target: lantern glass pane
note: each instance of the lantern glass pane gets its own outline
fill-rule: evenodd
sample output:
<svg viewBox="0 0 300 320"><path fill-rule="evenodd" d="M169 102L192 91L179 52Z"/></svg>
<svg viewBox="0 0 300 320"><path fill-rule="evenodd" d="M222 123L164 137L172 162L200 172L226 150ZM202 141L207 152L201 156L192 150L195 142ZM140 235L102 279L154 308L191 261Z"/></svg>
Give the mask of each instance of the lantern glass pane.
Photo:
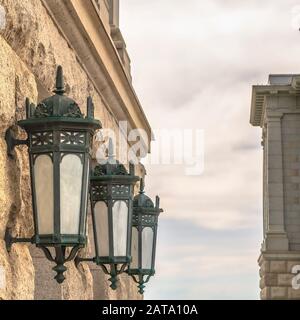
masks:
<svg viewBox="0 0 300 320"><path fill-rule="evenodd" d="M78 234L79 232L80 213L81 197L82 185L83 169L83 165L79 156L74 154L69 154L64 156L61 162L60 167L60 204L61 230L61 234L70 235Z"/></svg>
<svg viewBox="0 0 300 320"><path fill-rule="evenodd" d="M95 203L95 207L94 211L95 215L95 220L97 236L98 243L96 245L98 246L99 256L104 257L109 256L109 237L108 216L108 209L106 203L102 201Z"/></svg>
<svg viewBox="0 0 300 320"><path fill-rule="evenodd" d="M151 269L152 263L153 240L153 229L149 227L147 227L143 229L142 236L142 269Z"/></svg>
<svg viewBox="0 0 300 320"><path fill-rule="evenodd" d="M85 189L84 202L85 200L84 204L85 212L87 213L88 202L89 188L89 178L90 174L89 173L90 163L91 162L87 161L87 176ZM82 230L85 236L86 234L86 226L87 220L85 217L85 220L82 228L83 228Z"/></svg>
<svg viewBox="0 0 300 320"><path fill-rule="evenodd" d="M38 223L38 229L40 235L48 235L54 233L54 205L53 182L53 163L51 158L47 155L41 155L36 158L34 165L35 191L37 211Z"/></svg>
<svg viewBox="0 0 300 320"><path fill-rule="evenodd" d="M130 265L130 268L133 269L138 269L138 257L139 239L139 233L136 227L133 227L132 230L132 236L131 251L132 261Z"/></svg>
<svg viewBox="0 0 300 320"><path fill-rule="evenodd" d="M117 201L114 203L113 210L113 232L114 252L114 256L126 256L127 243L127 239L128 217L128 208L127 204L123 201Z"/></svg>

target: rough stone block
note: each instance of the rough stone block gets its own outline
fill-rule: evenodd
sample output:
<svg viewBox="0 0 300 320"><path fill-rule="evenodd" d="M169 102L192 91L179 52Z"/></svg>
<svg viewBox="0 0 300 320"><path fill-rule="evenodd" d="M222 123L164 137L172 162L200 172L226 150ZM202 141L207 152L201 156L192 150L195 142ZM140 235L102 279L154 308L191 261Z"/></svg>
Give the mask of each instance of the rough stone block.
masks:
<svg viewBox="0 0 300 320"><path fill-rule="evenodd" d="M294 275L290 273L291 274L278 274L278 285L280 286L284 286L288 287L292 286L292 280L294 276Z"/></svg>
<svg viewBox="0 0 300 320"><path fill-rule="evenodd" d="M288 288L284 287L271 287L271 299L287 299L288 295Z"/></svg>
<svg viewBox="0 0 300 320"><path fill-rule="evenodd" d="M265 273L267 274L263 275L260 281L260 288L263 289L265 287L276 286L278 285L277 278L277 274L275 273Z"/></svg>
<svg viewBox="0 0 300 320"><path fill-rule="evenodd" d="M292 288L288 288L288 299L298 299L296 300L300 299L300 289L296 290Z"/></svg>
<svg viewBox="0 0 300 320"><path fill-rule="evenodd" d="M270 272L279 273L286 273L286 261L282 261L278 260L279 261L271 261L270 264Z"/></svg>

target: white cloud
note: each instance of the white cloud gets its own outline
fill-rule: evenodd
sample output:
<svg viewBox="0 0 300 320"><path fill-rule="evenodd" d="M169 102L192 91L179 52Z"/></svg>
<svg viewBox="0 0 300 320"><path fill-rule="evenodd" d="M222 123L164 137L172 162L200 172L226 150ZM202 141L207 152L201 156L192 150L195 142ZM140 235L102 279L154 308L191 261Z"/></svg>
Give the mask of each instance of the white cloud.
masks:
<svg viewBox="0 0 300 320"><path fill-rule="evenodd" d="M127 0L122 3L121 18L121 28L127 43L132 62L134 84L143 106L153 128L199 128L205 130L205 170L203 175L198 177L186 177L182 166L148 166L147 189L150 195L160 194L166 215L179 221L189 221L203 228L213 230L246 230L250 228L256 230L256 242L243 249L245 253L258 252L262 226L262 151L260 145L261 129L251 127L249 123L251 92L251 85L265 83L269 73L299 73L300 35L293 24L295 20L293 9L297 4L294 0L265 1L253 0L249 1L197 0L181 1L167 0L161 1ZM247 297L247 292L258 292L258 284L250 280L258 270L254 253L248 256L241 256L243 266L249 261L253 261L251 275L244 279L245 285L237 286L232 295ZM166 253L162 258L167 269L182 271L183 265L173 266ZM240 259L241 251L237 255L224 261L228 270ZM202 252L206 258L205 263L209 269L214 264L213 258L207 258L209 251ZM216 249L216 257L228 250L220 241L220 246ZM228 279L234 277L235 272L229 272ZM158 287L156 292L159 297L159 279L156 283ZM173 280L179 285L180 279ZM208 297L213 296L208 289Z"/></svg>

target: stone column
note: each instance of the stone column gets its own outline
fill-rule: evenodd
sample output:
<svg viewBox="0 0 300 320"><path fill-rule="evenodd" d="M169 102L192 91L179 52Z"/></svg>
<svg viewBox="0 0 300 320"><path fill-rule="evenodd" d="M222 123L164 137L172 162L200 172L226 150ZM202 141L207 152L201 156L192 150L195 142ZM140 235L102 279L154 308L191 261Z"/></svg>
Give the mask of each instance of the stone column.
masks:
<svg viewBox="0 0 300 320"><path fill-rule="evenodd" d="M267 110L266 119L267 130L266 135L267 135L265 144L266 160L266 168L265 166L266 174L264 184L266 184L265 193L266 207L264 208L266 216L265 227L265 236L262 248L263 251L268 250L289 250L289 244L285 229L284 218L283 168L282 136L281 125L282 113Z"/></svg>

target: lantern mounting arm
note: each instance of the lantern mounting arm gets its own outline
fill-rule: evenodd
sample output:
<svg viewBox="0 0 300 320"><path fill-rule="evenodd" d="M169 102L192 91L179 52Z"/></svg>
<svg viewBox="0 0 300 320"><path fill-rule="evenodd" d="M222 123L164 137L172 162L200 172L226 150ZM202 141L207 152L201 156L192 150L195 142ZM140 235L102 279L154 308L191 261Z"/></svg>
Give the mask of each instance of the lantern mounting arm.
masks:
<svg viewBox="0 0 300 320"><path fill-rule="evenodd" d="M13 158L14 156L13 151L16 146L23 145L27 145L28 147L29 141L28 139L24 140L17 139L14 137L12 128L8 128L5 134L5 138L7 146L7 153L10 158Z"/></svg>
<svg viewBox="0 0 300 320"><path fill-rule="evenodd" d="M34 237L30 238L18 238L12 237L11 233L10 233L9 229L7 229L5 235L4 241L5 241L7 251L10 252L11 250L12 245L15 243L29 243L33 244L34 242Z"/></svg>

